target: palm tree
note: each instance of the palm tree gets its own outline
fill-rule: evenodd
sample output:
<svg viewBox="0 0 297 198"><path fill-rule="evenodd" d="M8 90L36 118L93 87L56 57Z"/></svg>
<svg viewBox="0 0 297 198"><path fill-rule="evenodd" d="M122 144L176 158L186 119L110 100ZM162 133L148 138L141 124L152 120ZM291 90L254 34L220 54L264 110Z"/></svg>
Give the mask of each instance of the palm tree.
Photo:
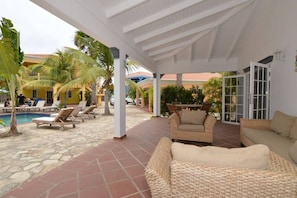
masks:
<svg viewBox="0 0 297 198"><path fill-rule="evenodd" d="M9 89L12 103L11 105L12 107L10 129L6 135L10 136L13 135L18 135L19 133L17 129L16 118L15 103L16 99L17 81L17 77L23 58L23 51L22 53L19 43L20 43L20 39L19 33L13 28L13 24L10 19L2 18L0 28L1 29L0 36L0 77L4 78Z"/></svg>
<svg viewBox="0 0 297 198"><path fill-rule="evenodd" d="M41 74L37 79L32 80L32 78L27 75L26 82L23 87L41 87L39 88L52 87L54 90L54 101L57 97L60 93L67 93L68 90L74 88L81 87L85 90L84 88L86 87L92 82L96 81L96 78L102 74L101 70L96 66L96 62L88 56L81 52L81 51L70 48L66 48L62 51L58 50L54 55L48 58L42 63L31 66L32 72ZM64 105L66 105L66 94L64 94Z"/></svg>
<svg viewBox="0 0 297 198"><path fill-rule="evenodd" d="M98 65L105 71L103 75L104 80L100 89L101 90L105 90L104 96L105 108L104 114L106 115L110 115L110 111L109 108L108 103L110 96L110 92L112 88L112 78L114 75L114 59L111 50L106 46L100 42L80 31L77 31L74 40L75 45L83 52L90 56L92 58L97 61ZM126 70L132 70L138 68L138 66L134 61L130 60L128 60L126 66ZM96 86L95 82L92 86L92 103L95 103L96 99Z"/></svg>
<svg viewBox="0 0 297 198"><path fill-rule="evenodd" d="M111 50L108 47L84 33L80 31L77 31L74 39L74 43L80 50L88 55L95 60L98 64L104 71L103 77L104 79L103 83L101 87L101 90L105 89L104 101L105 101L105 108L104 114L109 115L110 115L110 112L108 104L109 99L110 95L110 87L112 83L112 78L114 74L113 57ZM95 103L96 99L96 83L92 83L92 103Z"/></svg>

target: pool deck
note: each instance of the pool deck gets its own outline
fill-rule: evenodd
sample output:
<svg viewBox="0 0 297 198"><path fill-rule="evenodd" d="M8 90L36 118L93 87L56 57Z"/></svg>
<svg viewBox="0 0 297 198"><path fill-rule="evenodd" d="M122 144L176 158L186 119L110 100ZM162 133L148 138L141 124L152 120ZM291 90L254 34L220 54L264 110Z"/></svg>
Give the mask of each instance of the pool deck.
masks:
<svg viewBox="0 0 297 198"><path fill-rule="evenodd" d="M82 123L77 124L75 129L68 125L64 131L60 131L59 127L53 127L41 126L40 128L36 128L36 124L32 123L18 125L18 130L24 134L16 137L2 138L0 140L0 197L7 192L38 176L42 175L56 167L64 163L86 151L112 139L114 130L114 116L103 116L103 106L96 108L96 112L100 114L94 119L89 119ZM126 126L127 130L137 125L142 122L151 118L152 114L139 108L135 107L135 105L126 105ZM0 129L0 133L4 131L6 129ZM113 114L113 109L111 106L110 110Z"/></svg>

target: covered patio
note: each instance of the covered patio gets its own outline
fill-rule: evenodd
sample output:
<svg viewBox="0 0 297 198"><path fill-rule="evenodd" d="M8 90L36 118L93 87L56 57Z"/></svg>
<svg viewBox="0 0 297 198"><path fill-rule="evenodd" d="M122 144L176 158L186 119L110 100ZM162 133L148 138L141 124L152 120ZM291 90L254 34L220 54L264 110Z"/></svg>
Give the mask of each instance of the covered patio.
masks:
<svg viewBox="0 0 297 198"><path fill-rule="evenodd" d="M30 0L111 48L115 50L115 103L115 127L114 136L116 140L103 144L66 163L62 166L38 178L9 193L6 197L99 197L150 197L149 189L144 179L144 168L155 146L161 137L169 135L168 120L160 117L161 92L160 81L162 74L169 73L174 74L208 72L218 72L233 71L237 74L244 74L244 69L248 67L252 61L257 62L269 56L274 58L267 66L271 69L270 92L266 93L269 98L269 109L271 116L276 109L292 115L297 115L297 107L296 102L297 92L288 87L297 83L296 55L297 43L296 35L297 29L293 22L297 17L297 1L293 0L280 1L276 0L267 1L261 0L187 0L183 1L175 0L139 0L112 1L70 0L59 1L43 0ZM154 74L154 99L153 112L154 118L126 131L125 102L125 61L127 57L135 61L150 71ZM218 122L215 127L214 146L235 147L240 146L238 125L229 125Z"/></svg>
<svg viewBox="0 0 297 198"><path fill-rule="evenodd" d="M70 197L77 198L118 197L151 197L149 188L146 182L144 174L144 169L156 145L159 141L161 137L170 137L168 118L152 118L132 128L127 131L127 137L120 140L110 140L86 152L41 176L35 178L3 196L9 198L17 198L48 197L46 198L59 197L63 198ZM215 128L213 145L227 147L227 148L240 147L239 132L239 126L235 125L230 125L217 122ZM205 144L196 143L204 146Z"/></svg>
<svg viewBox="0 0 297 198"><path fill-rule="evenodd" d="M153 97L153 113L156 117L160 116L161 93L160 82L163 74L175 74L209 72L224 72L231 71L239 75L249 76L248 69L253 62L258 62L268 57L272 57L265 66L269 68L269 90L264 90L263 97L267 98L267 115L271 117L277 109L291 115L297 115L297 108L295 100L297 92L288 89L288 85L293 85L297 83L297 71L295 63L297 41L296 37L297 28L292 21L297 18L295 9L297 2L293 0L278 1L274 0L267 1L259 0L187 0L183 1L175 0L142 0L138 1L130 0L99 1L83 0L72 1L30 0L65 21L113 49L115 57L115 72L114 76L115 94L115 128L114 137L121 138L125 136L125 70L125 61L127 57L135 61L154 74L153 86L154 90ZM253 92L247 92L247 98L244 104L246 110L253 107Z"/></svg>

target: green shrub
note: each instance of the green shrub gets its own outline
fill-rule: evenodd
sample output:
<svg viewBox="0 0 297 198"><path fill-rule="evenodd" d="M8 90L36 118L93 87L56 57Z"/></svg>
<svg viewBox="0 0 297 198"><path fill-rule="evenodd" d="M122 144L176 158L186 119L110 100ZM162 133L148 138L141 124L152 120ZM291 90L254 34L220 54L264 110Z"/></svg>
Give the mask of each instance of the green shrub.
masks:
<svg viewBox="0 0 297 198"><path fill-rule="evenodd" d="M198 88L193 86L191 89L185 89L183 86L181 87L173 85L169 85L169 86L163 88L161 92L161 114L164 115L168 112L168 110L166 104L167 103L180 103L185 104L202 103L204 96L201 89Z"/></svg>

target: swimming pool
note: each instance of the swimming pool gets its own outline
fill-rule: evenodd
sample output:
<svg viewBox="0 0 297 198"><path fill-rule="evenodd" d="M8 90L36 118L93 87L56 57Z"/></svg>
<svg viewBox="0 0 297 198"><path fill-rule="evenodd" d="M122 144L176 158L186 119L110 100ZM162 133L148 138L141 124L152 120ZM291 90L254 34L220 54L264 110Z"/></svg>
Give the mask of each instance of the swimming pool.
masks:
<svg viewBox="0 0 297 198"><path fill-rule="evenodd" d="M18 113L20 114L16 114L17 122L17 124L22 124L32 122L33 117L34 118L41 117L48 117L51 115L47 114L39 114L33 113L35 114L31 113ZM0 115L0 119L4 121L6 124L6 126L9 126L10 124L11 115L10 114L8 115Z"/></svg>

